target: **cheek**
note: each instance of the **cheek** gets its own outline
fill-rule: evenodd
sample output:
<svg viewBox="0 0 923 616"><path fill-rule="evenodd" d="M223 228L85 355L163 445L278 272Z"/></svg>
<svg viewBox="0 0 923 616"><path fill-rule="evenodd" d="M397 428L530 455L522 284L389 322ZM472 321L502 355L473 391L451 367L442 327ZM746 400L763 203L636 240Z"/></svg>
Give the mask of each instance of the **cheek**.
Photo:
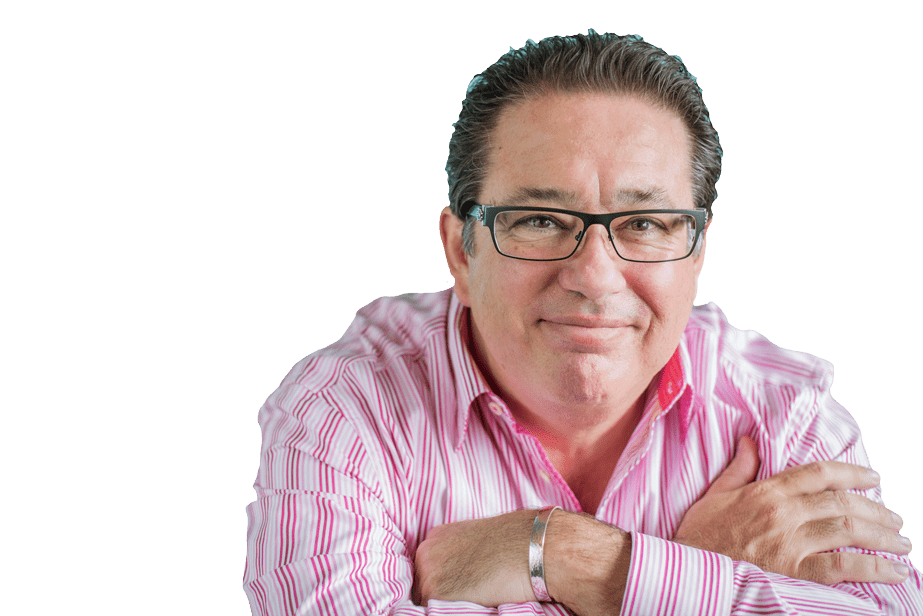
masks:
<svg viewBox="0 0 923 616"><path fill-rule="evenodd" d="M677 267L677 263L663 263L641 271L633 282L632 287L654 314L655 319L664 322L680 321L684 328L696 294L696 278L691 267Z"/></svg>
<svg viewBox="0 0 923 616"><path fill-rule="evenodd" d="M481 306L498 308L501 314L521 311L534 303L540 294L543 279L540 268L536 268L529 262L513 260L498 255L496 259L482 260L472 267L471 274L472 296L478 296Z"/></svg>
<svg viewBox="0 0 923 616"><path fill-rule="evenodd" d="M491 290L494 288L493 275L491 268L486 266L482 258L472 259L470 263L470 269L469 284L472 308L476 309L493 304L495 300L492 296Z"/></svg>
<svg viewBox="0 0 923 616"><path fill-rule="evenodd" d="M508 322L516 311L514 281L504 275L504 270L488 260L480 259L471 267L470 288L471 310L484 332L492 338L496 337L498 333L509 328Z"/></svg>

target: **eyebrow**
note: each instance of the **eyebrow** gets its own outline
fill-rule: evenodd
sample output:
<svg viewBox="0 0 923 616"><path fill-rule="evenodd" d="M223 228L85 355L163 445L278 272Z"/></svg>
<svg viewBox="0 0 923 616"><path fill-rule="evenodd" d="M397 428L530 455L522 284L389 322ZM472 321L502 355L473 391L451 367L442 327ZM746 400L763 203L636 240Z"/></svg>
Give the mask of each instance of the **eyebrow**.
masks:
<svg viewBox="0 0 923 616"><path fill-rule="evenodd" d="M575 193L553 188L521 187L512 195L502 201L499 205L507 207L515 207L538 201L561 205L573 205L577 203L577 198Z"/></svg>
<svg viewBox="0 0 923 616"><path fill-rule="evenodd" d="M668 210L672 206L672 202L665 190L661 188L650 188L646 189L630 189L620 190L617 194L616 198L617 202L630 205L657 206L667 206Z"/></svg>
<svg viewBox="0 0 923 616"><path fill-rule="evenodd" d="M497 205L509 207L516 207L536 202L545 202L553 205L572 206L579 202L576 194L572 192L554 188L520 187L515 193ZM657 207L669 209L674 207L672 202L666 190L658 187L650 188L624 189L618 191L613 201L621 205L634 206Z"/></svg>

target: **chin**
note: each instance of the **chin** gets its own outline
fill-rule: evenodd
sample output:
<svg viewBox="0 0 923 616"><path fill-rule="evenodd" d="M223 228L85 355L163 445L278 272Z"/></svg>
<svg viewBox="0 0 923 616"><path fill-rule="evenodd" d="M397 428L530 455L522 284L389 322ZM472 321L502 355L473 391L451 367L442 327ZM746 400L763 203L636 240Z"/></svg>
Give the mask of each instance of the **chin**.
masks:
<svg viewBox="0 0 923 616"><path fill-rule="evenodd" d="M574 354L572 361L566 362L557 369L551 378L551 382L555 384L556 397L562 404L593 405L604 404L609 398L609 390L612 386L613 382L619 380L617 376L611 374L611 370L605 370L599 364L599 359L580 354Z"/></svg>

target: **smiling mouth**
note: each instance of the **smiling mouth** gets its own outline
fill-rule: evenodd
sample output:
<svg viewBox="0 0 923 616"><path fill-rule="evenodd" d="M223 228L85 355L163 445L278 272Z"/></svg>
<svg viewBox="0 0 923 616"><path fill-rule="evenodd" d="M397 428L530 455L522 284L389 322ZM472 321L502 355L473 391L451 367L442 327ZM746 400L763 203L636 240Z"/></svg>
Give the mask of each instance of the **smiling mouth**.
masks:
<svg viewBox="0 0 923 616"><path fill-rule="evenodd" d="M614 329L627 327L631 326L626 322L620 319L602 318L585 316L574 316L572 317L557 317L546 319L541 319L541 321L561 326L585 328L590 329Z"/></svg>
<svg viewBox="0 0 923 616"><path fill-rule="evenodd" d="M588 352L596 352L618 346L624 342L624 336L632 330L633 326L621 320L575 317L543 319L538 322L542 328L552 336L553 346L558 347L562 350L574 350Z"/></svg>

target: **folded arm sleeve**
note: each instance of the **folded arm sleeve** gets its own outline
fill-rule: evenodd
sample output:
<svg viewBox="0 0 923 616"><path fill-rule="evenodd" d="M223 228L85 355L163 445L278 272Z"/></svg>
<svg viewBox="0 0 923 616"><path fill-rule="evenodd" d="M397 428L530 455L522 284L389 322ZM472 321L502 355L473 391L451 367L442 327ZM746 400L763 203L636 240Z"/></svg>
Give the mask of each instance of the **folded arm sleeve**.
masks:
<svg viewBox="0 0 923 616"><path fill-rule="evenodd" d="M907 558L884 553L878 555L906 564L911 570L910 576L900 585L847 583L827 586L767 572L748 562L733 561L726 556L682 545L656 537L633 532L632 552L628 583L621 616L649 616L663 614L811 614L845 616L900 615L923 615L923 583L920 575ZM774 459L770 463L777 470L818 460L836 460L869 467L858 427L852 417L825 391L820 391L798 418L789 418L785 428L762 426L763 432L772 432L785 446L772 448ZM859 492L878 502L882 502L879 488ZM874 553L867 550L843 548L847 551Z"/></svg>
<svg viewBox="0 0 923 616"><path fill-rule="evenodd" d="M426 609L410 602L413 575L413 555L418 539L401 527L409 512L396 499L392 475L377 466L355 428L341 414L317 396L308 395L300 385L290 385L277 391L261 410L260 421L264 431L260 467L255 485L257 500L248 506L248 552L243 584L254 615L269 616L320 614L501 614L568 615L562 606L534 602L489 608L465 602L431 601Z"/></svg>

